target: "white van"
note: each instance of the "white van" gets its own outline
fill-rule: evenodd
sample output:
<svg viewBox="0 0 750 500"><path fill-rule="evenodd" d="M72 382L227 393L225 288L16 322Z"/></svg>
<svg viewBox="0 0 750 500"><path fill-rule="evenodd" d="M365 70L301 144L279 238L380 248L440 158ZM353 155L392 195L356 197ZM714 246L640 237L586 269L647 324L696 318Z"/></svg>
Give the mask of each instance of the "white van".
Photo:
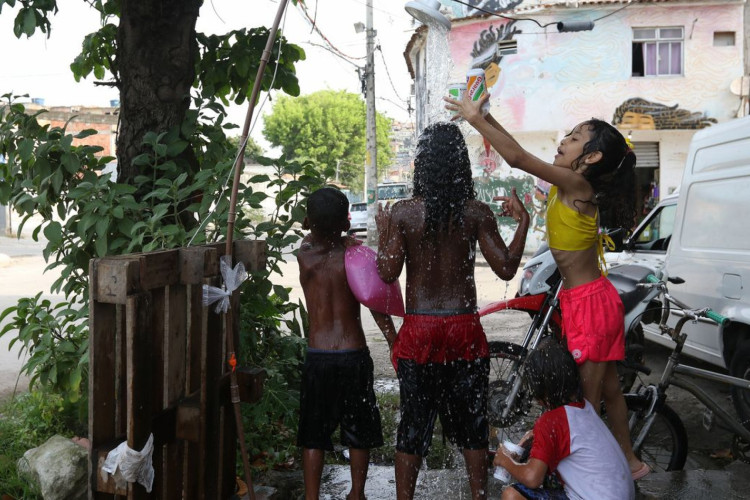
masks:
<svg viewBox="0 0 750 500"><path fill-rule="evenodd" d="M729 370L735 376L750 379L750 116L710 127L697 132L692 139L678 197L672 196L661 201L625 243L625 250L619 254L607 254L607 260L612 264L641 263L662 271L667 276L683 278L684 284L670 284L670 293L692 307L708 307L731 319L728 325L720 327L707 320L684 326L688 337L684 353ZM654 325L644 325L645 338L669 346L672 340L659 334ZM739 404L750 405L750 399Z"/></svg>
<svg viewBox="0 0 750 500"><path fill-rule="evenodd" d="M703 129L695 134L691 143L680 190L673 235L666 255L664 271L667 275L684 279L686 283L669 285L674 296L693 307L708 306L732 321L721 329L707 320L685 327L689 335L685 350L687 354L729 369L735 376L750 377L750 116Z"/></svg>

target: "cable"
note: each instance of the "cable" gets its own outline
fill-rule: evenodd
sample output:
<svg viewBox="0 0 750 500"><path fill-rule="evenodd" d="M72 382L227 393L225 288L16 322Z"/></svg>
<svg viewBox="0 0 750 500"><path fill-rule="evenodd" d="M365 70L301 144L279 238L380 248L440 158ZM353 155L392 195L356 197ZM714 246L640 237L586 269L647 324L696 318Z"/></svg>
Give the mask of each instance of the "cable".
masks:
<svg viewBox="0 0 750 500"><path fill-rule="evenodd" d="M384 55L381 46L378 44L375 49L380 52L384 67L390 83L393 90L396 96L399 100L404 101L404 100L400 95L396 89L390 74Z"/></svg>
<svg viewBox="0 0 750 500"><path fill-rule="evenodd" d="M310 23L312 28L331 48L333 50L343 57L350 59L357 60L361 60L366 59L366 56L362 57L357 57L351 56L345 53L336 47L322 32L318 27L315 21L310 16L306 8L302 2L297 2L296 5L303 15L306 20Z"/></svg>
<svg viewBox="0 0 750 500"><path fill-rule="evenodd" d="M525 18L513 17L486 10L472 5L461 0L452 0L455 2L482 12L488 14L510 20L523 21L530 21L536 24L541 28L545 28L551 25L559 24L557 21L551 22L543 25L533 18ZM629 0L627 4L607 14L591 20L592 23L617 13L631 5L632 0Z"/></svg>
<svg viewBox="0 0 750 500"><path fill-rule="evenodd" d="M328 47L324 45L316 43L309 41L301 43L307 44L324 49L325 50L336 56L359 69L361 67L346 57L341 55Z"/></svg>

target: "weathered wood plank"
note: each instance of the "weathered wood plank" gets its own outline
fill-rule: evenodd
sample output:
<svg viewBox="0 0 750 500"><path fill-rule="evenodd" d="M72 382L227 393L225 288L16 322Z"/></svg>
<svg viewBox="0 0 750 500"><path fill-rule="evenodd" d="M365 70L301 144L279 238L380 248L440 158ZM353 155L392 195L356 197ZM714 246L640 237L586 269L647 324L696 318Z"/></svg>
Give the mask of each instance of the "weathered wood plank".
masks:
<svg viewBox="0 0 750 500"><path fill-rule="evenodd" d="M97 271L90 275L91 293L92 300L105 303L125 304L128 295L138 292L141 288L140 279L139 259L133 255L126 259L117 259L105 258L92 260L91 267Z"/></svg>
<svg viewBox="0 0 750 500"><path fill-rule="evenodd" d="M151 417L154 408L152 396L149 391L154 385L155 378L153 372L152 361L153 343L152 316L153 300L149 293L128 296L126 312L126 351L128 379L127 394L128 420L127 424L128 430L127 437L128 447L134 450L142 450L151 432ZM128 490L128 500L134 500L148 498L148 494L143 486L137 483L130 483ZM156 460L154 463L156 472L153 491L157 491L157 486L161 471L156 466Z"/></svg>
<svg viewBox="0 0 750 500"><path fill-rule="evenodd" d="M185 395L185 386L188 361L186 357L187 345L187 290L185 285L177 284L168 286L165 303L166 309L164 316L165 320L164 341L164 384L163 407L174 407ZM164 447L164 472L169 471L165 476L164 498L182 498L183 472L182 465L184 456L184 443L170 442Z"/></svg>
<svg viewBox="0 0 750 500"><path fill-rule="evenodd" d="M202 489L207 499L221 498L220 494L221 438L222 434L221 415L221 404L217 388L224 362L224 348L223 317L214 312L213 307L209 308L205 307L203 313L206 319L204 333L205 340L202 373L201 401L202 413L205 418L202 428L205 430L203 434L205 438L201 444L206 458L204 464L205 483ZM208 282L215 286L219 284L219 278L214 278Z"/></svg>
<svg viewBox="0 0 750 500"><path fill-rule="evenodd" d="M116 419L115 376L112 372L116 350L113 333L117 328L116 306L99 302L90 297L89 338L89 416L88 433L92 448L95 450L117 438ZM95 486L98 482L99 466L96 454L89 454L89 499L112 498L99 492ZM97 261L92 260L90 264L90 281L95 283L98 276Z"/></svg>
<svg viewBox="0 0 750 500"><path fill-rule="evenodd" d="M205 349L204 307L202 305L202 280L197 284L188 285L188 330L186 388L186 393L189 397L193 396L196 401L195 405L198 413L198 421L193 431L185 431L186 447L186 455L183 474L186 498L206 500L201 485L205 483L204 471L205 449L205 408L201 402L205 403L205 398L201 399L202 366ZM210 257L205 252L201 256L204 260ZM195 441L188 439L194 433Z"/></svg>

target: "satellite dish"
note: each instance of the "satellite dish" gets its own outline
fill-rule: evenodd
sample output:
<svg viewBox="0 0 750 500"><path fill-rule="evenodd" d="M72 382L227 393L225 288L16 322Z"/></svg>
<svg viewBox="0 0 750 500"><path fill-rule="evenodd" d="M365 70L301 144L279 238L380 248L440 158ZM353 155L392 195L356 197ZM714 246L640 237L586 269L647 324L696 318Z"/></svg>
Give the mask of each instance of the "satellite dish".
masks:
<svg viewBox="0 0 750 500"><path fill-rule="evenodd" d="M746 97L750 95L750 76L741 76L732 81L730 85L730 91L734 94L742 97Z"/></svg>

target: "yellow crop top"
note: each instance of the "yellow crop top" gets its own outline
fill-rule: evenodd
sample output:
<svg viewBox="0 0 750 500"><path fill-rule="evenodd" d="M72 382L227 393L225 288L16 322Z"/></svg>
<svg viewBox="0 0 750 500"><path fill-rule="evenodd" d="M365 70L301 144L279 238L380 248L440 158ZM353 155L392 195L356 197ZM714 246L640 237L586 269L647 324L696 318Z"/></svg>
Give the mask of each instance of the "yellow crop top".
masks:
<svg viewBox="0 0 750 500"><path fill-rule="evenodd" d="M566 251L575 251L587 249L594 245L598 245L597 253L599 258L599 267L603 273L607 275L606 264L604 257L604 245L614 251L614 243L608 235L599 233L598 216L598 210L595 217L588 216L562 203L557 197L557 186L552 186L549 193L546 214L546 228L547 240L550 248Z"/></svg>

